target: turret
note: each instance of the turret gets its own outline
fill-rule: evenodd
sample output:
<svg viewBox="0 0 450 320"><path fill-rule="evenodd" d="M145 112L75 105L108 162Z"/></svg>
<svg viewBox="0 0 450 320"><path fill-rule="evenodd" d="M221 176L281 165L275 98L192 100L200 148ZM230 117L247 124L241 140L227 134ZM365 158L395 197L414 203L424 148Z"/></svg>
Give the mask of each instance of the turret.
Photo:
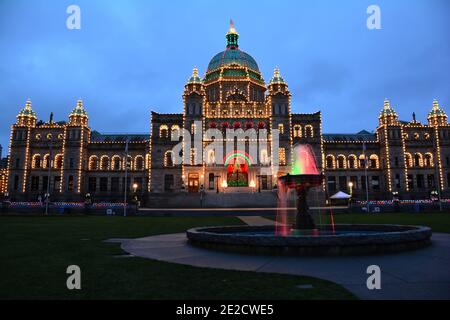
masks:
<svg viewBox="0 0 450 320"><path fill-rule="evenodd" d="M439 105L438 101L436 99L433 101L433 105L432 109L428 115L428 121L430 126L447 125L448 123L448 118L444 110Z"/></svg>
<svg viewBox="0 0 450 320"><path fill-rule="evenodd" d="M69 116L69 124L73 126L88 126L88 115L86 110L84 109L82 100L80 99L79 99L76 106L73 110Z"/></svg>
<svg viewBox="0 0 450 320"><path fill-rule="evenodd" d="M392 108L388 99L385 99L383 108L379 116L379 125L397 125L398 123L398 117L396 113L393 108Z"/></svg>
<svg viewBox="0 0 450 320"><path fill-rule="evenodd" d="M17 120L16 124L19 126L25 126L34 127L36 126L37 118L36 114L32 109L32 104L30 100L28 99L25 106L19 113L17 116Z"/></svg>
<svg viewBox="0 0 450 320"><path fill-rule="evenodd" d="M274 69L274 74L268 85L269 92L270 94L279 93L287 94L289 93L288 86L286 82L281 76L278 67Z"/></svg>

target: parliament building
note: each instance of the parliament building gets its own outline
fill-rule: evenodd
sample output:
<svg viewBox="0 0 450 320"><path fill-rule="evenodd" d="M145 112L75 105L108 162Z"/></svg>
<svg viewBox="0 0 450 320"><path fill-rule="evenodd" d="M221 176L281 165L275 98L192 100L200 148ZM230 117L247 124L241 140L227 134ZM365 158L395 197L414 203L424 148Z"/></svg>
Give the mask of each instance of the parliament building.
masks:
<svg viewBox="0 0 450 320"><path fill-rule="evenodd" d="M318 169L325 174L323 189L328 196L340 191L351 193L355 198L366 199L366 186L371 199L391 199L394 192L404 199L429 199L431 191L440 191L442 197L450 197L450 127L446 113L436 100L430 103L427 124L414 119L402 122L387 99L377 107L381 109L376 130L372 133L365 131L350 134L323 134L321 113L291 113L291 94L287 82L276 68L269 82L265 81L255 59L238 46L239 35L232 24L226 36L226 48L211 59L203 78L194 70L184 88L182 113L172 114L151 112L149 133L140 135L128 134L114 135L102 134L89 128L88 109L80 99L66 121L39 121L30 101L27 101L11 128L9 154L6 168L2 177L2 188L12 201L35 201L49 190L51 201L83 201L88 194L96 201L122 201L125 188L132 194L137 194L145 205L150 198L162 195L198 193L200 189L207 193L271 193L276 187L278 177L292 171L293 151L296 145L309 145L314 153ZM204 134L209 128L224 132L228 129L252 129L256 132L267 132L266 136L245 137L242 141L232 141L237 145L234 149L224 151L220 156L206 147L213 141L226 143L227 138L211 138ZM190 147L181 164L174 160L173 149L181 140ZM248 151L249 145L255 145L257 152L251 158ZM271 133L277 129L279 137L276 144ZM191 133L190 137L179 135L183 128ZM200 138L200 143L194 142L196 136Z"/></svg>

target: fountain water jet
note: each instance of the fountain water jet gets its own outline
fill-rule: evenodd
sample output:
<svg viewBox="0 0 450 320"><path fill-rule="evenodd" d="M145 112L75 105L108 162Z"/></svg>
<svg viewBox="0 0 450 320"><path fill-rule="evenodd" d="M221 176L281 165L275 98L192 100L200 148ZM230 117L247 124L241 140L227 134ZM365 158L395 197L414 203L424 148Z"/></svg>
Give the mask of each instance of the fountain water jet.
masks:
<svg viewBox="0 0 450 320"><path fill-rule="evenodd" d="M285 236L289 233L286 229L287 213L285 208L287 207L286 194L290 189L295 189L297 194L297 209L296 218L293 230L302 231L300 230L317 231L314 220L309 212L309 207L307 201L308 191L312 188L322 186L324 176L318 171L312 148L308 145L297 145L294 150L294 164L291 173L278 178L278 197L280 202L277 217L277 234ZM278 225L282 226L282 232L278 232Z"/></svg>

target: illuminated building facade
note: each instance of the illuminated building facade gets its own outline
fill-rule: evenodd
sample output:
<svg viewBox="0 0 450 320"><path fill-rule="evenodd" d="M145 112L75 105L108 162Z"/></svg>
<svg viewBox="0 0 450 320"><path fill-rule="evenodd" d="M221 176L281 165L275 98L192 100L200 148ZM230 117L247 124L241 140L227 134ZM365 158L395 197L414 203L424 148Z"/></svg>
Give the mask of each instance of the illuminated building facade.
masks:
<svg viewBox="0 0 450 320"><path fill-rule="evenodd" d="M239 36L232 24L226 36L227 48L212 58L202 79L196 68L186 83L183 96L184 112L177 114L151 113L150 134L103 135L89 128L87 112L80 99L66 122L39 122L29 100L18 115L16 123L12 126L8 165L5 184L11 197L16 200L32 200L45 193L48 186L52 199L79 201L89 194L96 200L122 201L125 187L131 192L136 191L144 202L154 195L196 193L203 187L206 193L226 192L249 193L258 190L264 192L273 190L278 176L290 172L295 148L297 144L309 144L317 159L317 168L325 174L324 190L330 195L338 191L351 192L357 198L365 199L367 185L371 199L391 199L395 190L405 199L428 198L431 191L439 189L443 196L449 196L450 174L450 127L444 111L435 100L425 125L414 119L410 122L400 121L389 101L385 101L380 114L378 127L374 133L364 131L354 134L323 134L321 112L309 114L295 114L291 112L291 91L277 68L267 85L255 60L238 47ZM240 138L208 136L204 133L209 129L226 134L227 129L244 130L254 129L257 135ZM181 141L184 148L184 163L176 163L173 150ZM209 147L213 142L224 145L222 154ZM191 133L190 137L183 134L183 128ZM226 145L231 142L230 150Z"/></svg>

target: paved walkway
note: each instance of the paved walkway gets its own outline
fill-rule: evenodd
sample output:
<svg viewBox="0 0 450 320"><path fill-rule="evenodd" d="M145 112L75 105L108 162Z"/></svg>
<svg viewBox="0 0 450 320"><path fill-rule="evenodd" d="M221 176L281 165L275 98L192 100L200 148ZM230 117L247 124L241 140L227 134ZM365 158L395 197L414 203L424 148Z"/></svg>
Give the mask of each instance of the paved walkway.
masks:
<svg viewBox="0 0 450 320"><path fill-rule="evenodd" d="M188 242L184 233L153 236L137 239L118 239L123 249L132 255L151 259L200 267L205 267L225 269L310 276L330 280L343 286L362 299L450 299L450 234L444 234L434 233L432 239L433 245L428 248L392 255L346 257L289 257L275 256L245 255L209 250L191 246ZM375 264L381 268L381 290L368 290L366 286L367 275L366 270L368 266ZM259 220L253 222L258 224L263 221Z"/></svg>
<svg viewBox="0 0 450 320"><path fill-rule="evenodd" d="M260 216L237 216L239 219L248 225L253 226L260 226L275 225L275 221L270 219L264 218Z"/></svg>

